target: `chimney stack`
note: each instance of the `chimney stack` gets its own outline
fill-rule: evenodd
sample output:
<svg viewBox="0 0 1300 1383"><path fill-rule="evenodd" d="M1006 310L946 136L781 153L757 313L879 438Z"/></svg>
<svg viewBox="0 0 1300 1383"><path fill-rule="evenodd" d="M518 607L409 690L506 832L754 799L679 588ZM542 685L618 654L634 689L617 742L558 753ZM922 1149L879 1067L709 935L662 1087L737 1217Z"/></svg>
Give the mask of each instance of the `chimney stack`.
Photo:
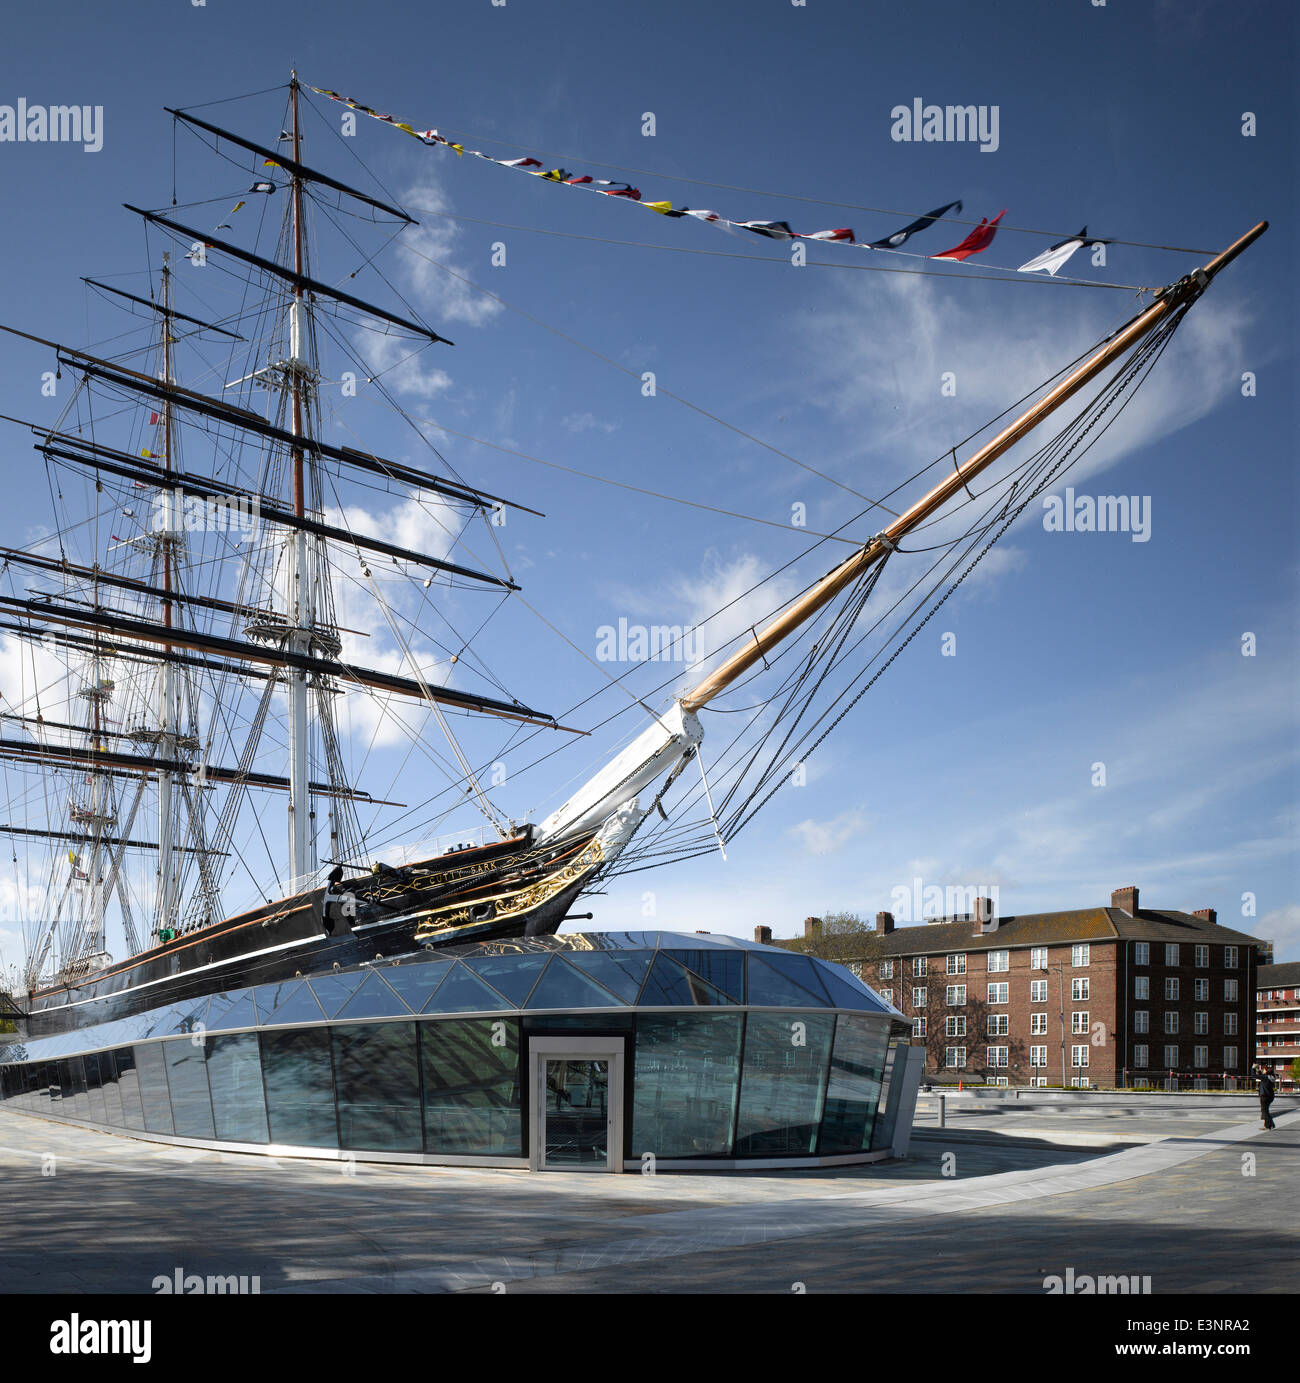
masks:
<svg viewBox="0 0 1300 1383"><path fill-rule="evenodd" d="M1137 886L1127 886L1113 892L1111 898L1111 906L1126 913L1132 917L1136 917L1139 909L1139 890Z"/></svg>
<svg viewBox="0 0 1300 1383"><path fill-rule="evenodd" d="M987 897L977 897L974 902L974 935L979 936L997 930L998 922L995 912L993 900Z"/></svg>
<svg viewBox="0 0 1300 1383"><path fill-rule="evenodd" d="M893 932L895 925L895 920L891 911L879 911L876 915L876 923L875 930L878 935L887 935Z"/></svg>
<svg viewBox="0 0 1300 1383"><path fill-rule="evenodd" d="M754 941L763 944L771 944L772 934L772 929L768 926L757 926L754 930Z"/></svg>
<svg viewBox="0 0 1300 1383"><path fill-rule="evenodd" d="M1217 924L1217 911L1211 907L1206 909L1196 910L1192 915L1208 922L1212 925Z"/></svg>
<svg viewBox="0 0 1300 1383"><path fill-rule="evenodd" d="M821 936L822 919L817 917L810 917L805 919L804 924L804 934L805 938L816 938Z"/></svg>

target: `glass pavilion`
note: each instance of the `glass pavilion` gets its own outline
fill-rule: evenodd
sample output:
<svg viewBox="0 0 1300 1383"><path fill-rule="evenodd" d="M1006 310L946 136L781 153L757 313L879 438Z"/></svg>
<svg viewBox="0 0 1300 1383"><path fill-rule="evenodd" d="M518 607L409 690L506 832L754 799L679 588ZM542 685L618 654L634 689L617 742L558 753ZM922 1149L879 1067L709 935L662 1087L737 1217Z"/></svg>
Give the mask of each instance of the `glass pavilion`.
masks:
<svg viewBox="0 0 1300 1383"><path fill-rule="evenodd" d="M287 1155L562 1169L641 1170L651 1157L657 1167L808 1165L888 1157L901 1102L894 1057L911 1027L879 996L838 965L725 935L647 932L580 934L477 944L202 997L105 1024L0 1047L0 1097L4 1108L155 1140Z"/></svg>

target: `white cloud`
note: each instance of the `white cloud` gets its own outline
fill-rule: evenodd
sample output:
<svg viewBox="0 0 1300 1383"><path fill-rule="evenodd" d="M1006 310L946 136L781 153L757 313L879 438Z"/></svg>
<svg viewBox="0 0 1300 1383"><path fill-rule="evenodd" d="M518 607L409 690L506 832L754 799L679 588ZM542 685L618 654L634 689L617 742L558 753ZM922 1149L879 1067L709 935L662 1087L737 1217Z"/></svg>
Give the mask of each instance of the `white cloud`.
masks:
<svg viewBox="0 0 1300 1383"><path fill-rule="evenodd" d="M472 275L456 255L461 232L453 220L437 213L451 212L452 205L439 177L432 171L406 189L402 204L423 217L419 225L407 228L395 244L406 268L408 285L434 328L445 335L444 327L452 322L480 326L504 310L498 301L465 282Z"/></svg>
<svg viewBox="0 0 1300 1383"><path fill-rule="evenodd" d="M1265 913L1251 930L1262 939L1272 940L1274 944L1274 958L1276 963L1300 960L1300 904L1289 904Z"/></svg>
<svg viewBox="0 0 1300 1383"><path fill-rule="evenodd" d="M866 814L860 809L853 809L842 813L827 821L817 821L810 818L798 823L789 829L789 834L797 838L807 853L822 856L834 853L866 829L868 822Z"/></svg>
<svg viewBox="0 0 1300 1383"><path fill-rule="evenodd" d="M618 430L619 424L597 419L593 413L592 412L573 413L565 416L561 421L562 425L571 432L576 434L592 430L599 430L608 434Z"/></svg>

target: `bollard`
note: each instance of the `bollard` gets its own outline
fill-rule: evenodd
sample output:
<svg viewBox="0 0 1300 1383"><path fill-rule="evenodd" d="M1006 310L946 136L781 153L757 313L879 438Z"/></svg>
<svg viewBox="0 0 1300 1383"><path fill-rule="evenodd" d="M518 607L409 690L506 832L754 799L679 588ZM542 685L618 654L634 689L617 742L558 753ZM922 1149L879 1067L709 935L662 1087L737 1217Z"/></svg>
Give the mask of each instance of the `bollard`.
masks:
<svg viewBox="0 0 1300 1383"><path fill-rule="evenodd" d="M946 1127L945 1118L945 1095L939 1094L937 1097L937 1127L942 1128Z"/></svg>

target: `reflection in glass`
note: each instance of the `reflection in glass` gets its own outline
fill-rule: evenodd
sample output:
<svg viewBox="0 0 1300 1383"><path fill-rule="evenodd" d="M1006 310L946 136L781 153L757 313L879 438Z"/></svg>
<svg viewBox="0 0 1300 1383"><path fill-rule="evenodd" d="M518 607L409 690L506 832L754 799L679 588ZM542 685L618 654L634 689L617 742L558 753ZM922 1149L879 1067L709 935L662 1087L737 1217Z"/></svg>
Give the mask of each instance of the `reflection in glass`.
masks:
<svg viewBox="0 0 1300 1383"><path fill-rule="evenodd" d="M734 1001L744 1002L744 952L718 948L712 949L671 950L671 956Z"/></svg>
<svg viewBox="0 0 1300 1383"><path fill-rule="evenodd" d="M187 1038L162 1044L167 1065L175 1132L179 1136L211 1139L214 1135L214 1123L206 1069L206 1042L203 1038L196 1042Z"/></svg>
<svg viewBox="0 0 1300 1383"><path fill-rule="evenodd" d="M143 1130L145 1126L138 1073L133 1048L127 1047L116 1049L114 1056L123 1108L123 1124L128 1129Z"/></svg>
<svg viewBox="0 0 1300 1383"><path fill-rule="evenodd" d="M608 1105L609 1063L607 1059L551 1058L545 1061L545 1132L543 1166L554 1167L605 1165L608 1159Z"/></svg>
<svg viewBox="0 0 1300 1383"><path fill-rule="evenodd" d="M659 953L651 968L638 1003L643 1006L680 1005L685 1006L716 1006L728 1004L732 1001L719 989L683 968L681 964L664 953Z"/></svg>
<svg viewBox="0 0 1300 1383"><path fill-rule="evenodd" d="M349 1149L418 1152L422 1149L420 1077L415 1026L413 1022L339 1027L332 1030L341 1146Z"/></svg>
<svg viewBox="0 0 1300 1383"><path fill-rule="evenodd" d="M741 1016L723 1013L641 1014L637 1024L635 1065L632 1156L639 1157L648 1150L659 1157L729 1155L740 1067Z"/></svg>
<svg viewBox="0 0 1300 1383"><path fill-rule="evenodd" d="M788 1015L751 1013L747 1020L737 1128L736 1156L804 1156L813 1154L820 1117L833 1020L830 1015L805 1013Z"/></svg>
<svg viewBox="0 0 1300 1383"><path fill-rule="evenodd" d="M144 1126L147 1131L170 1134L174 1132L167 1078L166 1062L159 1043L149 1043L136 1046L134 1051L143 1111Z"/></svg>
<svg viewBox="0 0 1300 1383"><path fill-rule="evenodd" d="M620 1002L614 995L557 955L552 957L547 968L529 997L527 1006L530 1010L547 1009L574 1009L617 1006Z"/></svg>
<svg viewBox="0 0 1300 1383"><path fill-rule="evenodd" d="M776 964L771 957L750 954L749 959L747 1000L751 1005L777 1007L825 1007L827 1003L819 984L815 990L805 987L784 968ZM807 971L802 974L807 978Z"/></svg>
<svg viewBox="0 0 1300 1383"><path fill-rule="evenodd" d="M339 1147L335 1114L329 1032L326 1027L262 1032L260 1038L271 1142L311 1147Z"/></svg>
<svg viewBox="0 0 1300 1383"><path fill-rule="evenodd" d="M521 1008L547 961L547 955L536 955L507 955L478 957L466 961L467 966L502 995L508 1003Z"/></svg>
<svg viewBox="0 0 1300 1383"><path fill-rule="evenodd" d="M226 1141L249 1143L267 1143L269 1135L262 1079L258 1038L256 1032L211 1037L207 1066L217 1138Z"/></svg>
<svg viewBox="0 0 1300 1383"><path fill-rule="evenodd" d="M906 1038L891 1036L888 1043L882 1079L882 1088L879 1103L879 1110L871 1137L871 1149L875 1151L890 1147L892 1143L900 1091L892 1077L900 1046L910 1045Z"/></svg>
<svg viewBox="0 0 1300 1383"><path fill-rule="evenodd" d="M90 1121L102 1124L107 1122L106 1109L100 1081L100 1065L98 1053L87 1053L83 1058L84 1069L87 1088L88 1108L87 1116Z"/></svg>
<svg viewBox="0 0 1300 1383"><path fill-rule="evenodd" d="M888 1033L885 1023L840 1014L837 1021L818 1153L825 1155L859 1152L867 1149L878 1105Z"/></svg>
<svg viewBox="0 0 1300 1383"><path fill-rule="evenodd" d="M519 1078L519 1033L517 1020L474 1019L421 1024L426 1149L428 1153L522 1156L522 1141Z"/></svg>
<svg viewBox="0 0 1300 1383"><path fill-rule="evenodd" d="M99 1077L105 1105L105 1122L110 1126L120 1128L125 1125L125 1120L114 1055L112 1050L99 1052Z"/></svg>

